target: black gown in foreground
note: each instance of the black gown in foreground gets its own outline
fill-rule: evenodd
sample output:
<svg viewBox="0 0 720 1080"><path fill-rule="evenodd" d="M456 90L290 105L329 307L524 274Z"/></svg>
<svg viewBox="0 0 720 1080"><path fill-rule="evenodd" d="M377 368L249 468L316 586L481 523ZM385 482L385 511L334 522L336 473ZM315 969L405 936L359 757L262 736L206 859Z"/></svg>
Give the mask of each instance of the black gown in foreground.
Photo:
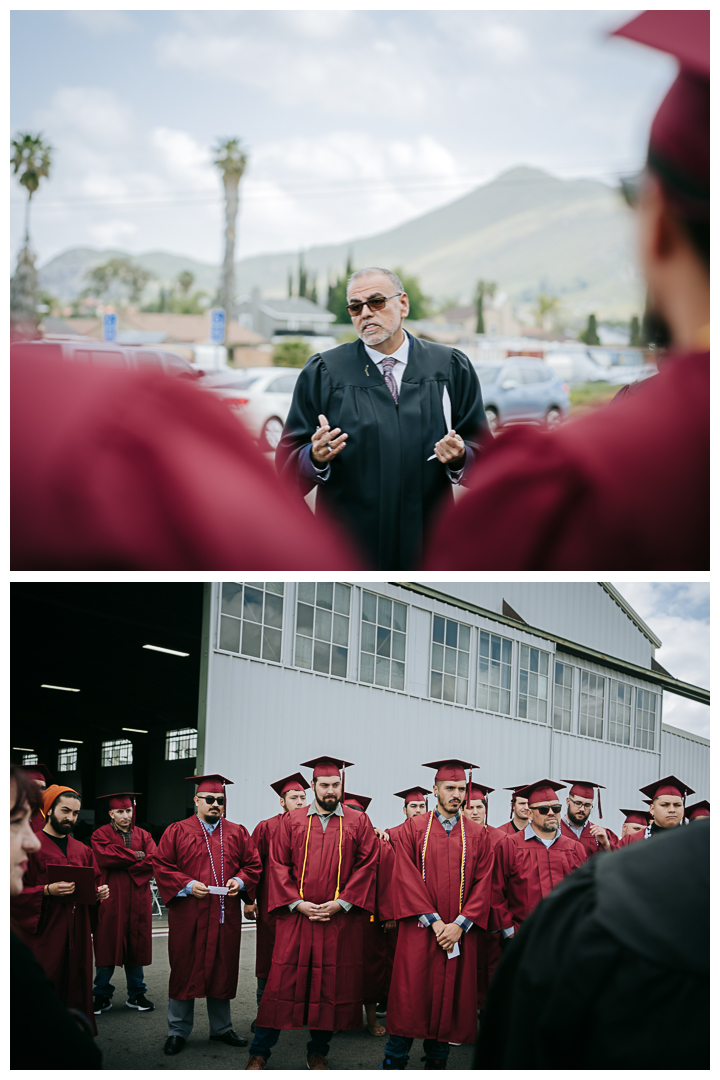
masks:
<svg viewBox="0 0 720 1080"><path fill-rule="evenodd" d="M594 858L572 873L537 907L506 950L491 987L476 1050L476 1069L627 1069L709 1070L709 901L710 874L709 821L674 828L663 836Z"/></svg>

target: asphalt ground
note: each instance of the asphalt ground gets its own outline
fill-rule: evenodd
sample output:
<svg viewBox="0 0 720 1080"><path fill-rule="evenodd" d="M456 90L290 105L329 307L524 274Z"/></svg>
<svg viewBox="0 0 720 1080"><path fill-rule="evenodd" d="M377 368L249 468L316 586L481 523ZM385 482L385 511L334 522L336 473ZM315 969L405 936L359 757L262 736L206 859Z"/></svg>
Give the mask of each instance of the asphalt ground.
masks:
<svg viewBox="0 0 720 1080"><path fill-rule="evenodd" d="M195 1027L182 1052L173 1056L165 1056L163 1046L168 1034L166 1012L169 972L167 936L153 936L153 964L145 969L147 996L155 1005L154 1011L140 1013L125 1006L126 994L123 970L116 968L112 981L115 988L112 1009L97 1016L98 1044L102 1051L104 1069L131 1070L209 1070L244 1069L248 1058L247 1048L236 1048L210 1041L206 1006L204 1000L198 999L195 1005ZM328 1063L331 1069L378 1069L382 1060L385 1037L372 1037L366 1030L340 1032L333 1037ZM242 934L238 991L231 1004L232 1023L236 1033L251 1040L250 1025L256 1016L255 943L255 930L250 928ZM307 1031L283 1031L265 1070L306 1069L306 1045L309 1037ZM473 1046L451 1047L448 1069L472 1069ZM408 1069L424 1069L422 1043L417 1040L413 1045Z"/></svg>

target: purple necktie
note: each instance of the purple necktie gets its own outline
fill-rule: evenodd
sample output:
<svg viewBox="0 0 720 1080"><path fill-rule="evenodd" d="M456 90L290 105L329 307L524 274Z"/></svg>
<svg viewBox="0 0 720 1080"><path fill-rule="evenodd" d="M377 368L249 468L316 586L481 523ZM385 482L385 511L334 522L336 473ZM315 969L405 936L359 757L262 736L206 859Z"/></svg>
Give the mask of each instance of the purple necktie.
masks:
<svg viewBox="0 0 720 1080"><path fill-rule="evenodd" d="M393 369L397 361L395 357L388 357L382 360L383 377L396 405L398 402L399 393L397 383L393 373Z"/></svg>

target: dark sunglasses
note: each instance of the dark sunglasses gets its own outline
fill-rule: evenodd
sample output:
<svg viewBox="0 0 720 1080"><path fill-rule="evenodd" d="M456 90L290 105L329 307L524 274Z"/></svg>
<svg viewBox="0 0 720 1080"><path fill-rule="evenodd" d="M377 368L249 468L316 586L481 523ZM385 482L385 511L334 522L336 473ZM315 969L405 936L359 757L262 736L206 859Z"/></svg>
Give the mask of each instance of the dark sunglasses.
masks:
<svg viewBox="0 0 720 1080"><path fill-rule="evenodd" d="M218 805L223 806L225 802L225 797L206 796L200 795L197 797L202 799L211 805L217 801Z"/></svg>
<svg viewBox="0 0 720 1080"><path fill-rule="evenodd" d="M361 302L358 301L349 303L346 308L349 314L353 317L359 316L362 312L363 308L367 306L370 312L376 312L385 308L387 300L402 295L400 292L387 297L381 296L373 297L368 300Z"/></svg>
<svg viewBox="0 0 720 1080"><path fill-rule="evenodd" d="M560 814L562 808L560 804L555 804L555 805L532 807L532 809L537 810L541 815L545 816L552 811L555 815Z"/></svg>

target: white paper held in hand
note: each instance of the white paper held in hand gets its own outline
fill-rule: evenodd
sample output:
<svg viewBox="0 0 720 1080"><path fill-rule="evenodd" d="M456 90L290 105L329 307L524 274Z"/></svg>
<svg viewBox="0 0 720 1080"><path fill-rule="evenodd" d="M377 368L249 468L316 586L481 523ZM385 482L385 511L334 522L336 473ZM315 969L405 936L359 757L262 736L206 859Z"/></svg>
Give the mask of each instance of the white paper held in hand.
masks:
<svg viewBox="0 0 720 1080"><path fill-rule="evenodd" d="M456 942L451 950L447 954L447 960L453 959L459 956L460 952L459 946L459 942Z"/></svg>
<svg viewBox="0 0 720 1080"><path fill-rule="evenodd" d="M211 894L218 895L228 895L229 891L228 887L213 886L208 886L208 890Z"/></svg>
<svg viewBox="0 0 720 1080"><path fill-rule="evenodd" d="M452 410L451 403L447 386L443 387L442 403L443 415L446 429L446 433L450 431L452 427ZM426 460L428 461L432 460L438 456L434 453Z"/></svg>

